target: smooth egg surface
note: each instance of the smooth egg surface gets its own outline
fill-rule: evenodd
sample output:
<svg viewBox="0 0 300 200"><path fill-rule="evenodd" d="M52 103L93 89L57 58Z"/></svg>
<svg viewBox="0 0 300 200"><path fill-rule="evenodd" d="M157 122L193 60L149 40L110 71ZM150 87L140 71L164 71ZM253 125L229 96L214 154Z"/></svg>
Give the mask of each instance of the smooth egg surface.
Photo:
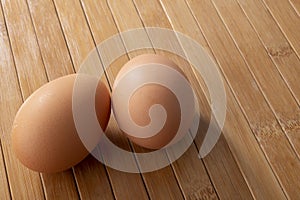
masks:
<svg viewBox="0 0 300 200"><path fill-rule="evenodd" d="M33 93L23 104L16 115L13 125L12 132L12 147L18 159L26 166L34 171L43 172L57 172L65 170L77 164L85 158L89 153L81 141L77 133L72 112L72 100L73 88L77 75L73 74L67 76L61 77L46 84ZM110 115L110 94L103 82L99 82L96 90L95 99L95 108L99 124L105 131ZM84 104L88 95L86 90L80 90L80 101ZM84 80L84 87L88 88L93 83L94 79L87 76ZM94 145L96 146L101 136L93 136Z"/></svg>
<svg viewBox="0 0 300 200"><path fill-rule="evenodd" d="M126 97L125 90L116 90L121 86L125 88L137 84L140 80L147 79L149 74L141 72L137 75L134 76L135 70L145 65L150 68L155 65L163 65L168 67L172 70L176 70L178 72L186 79L186 77L181 69L172 61L166 57L154 54L144 54L134 58L125 64L117 75L113 88L112 97L112 106L115 117L121 129L131 141L143 147L150 149L160 149L170 143L177 133L181 119L181 111L179 102L173 92L164 85L155 82L139 86L133 93L128 100ZM161 105L165 110L167 117L163 127L154 135L147 137L141 137L142 131L127 132L122 128L127 125L128 116L123 115L127 111L131 119L138 127L147 127L151 122L151 107L156 105ZM173 76L167 74L166 79L172 84L180 84L180 80ZM126 82L119 84L120 80L128 75ZM153 113L152 120L158 119L161 116L156 116ZM191 123L192 117L190 117L186 123ZM161 74L160 70L158 70L154 73ZM119 111L124 110L124 112Z"/></svg>

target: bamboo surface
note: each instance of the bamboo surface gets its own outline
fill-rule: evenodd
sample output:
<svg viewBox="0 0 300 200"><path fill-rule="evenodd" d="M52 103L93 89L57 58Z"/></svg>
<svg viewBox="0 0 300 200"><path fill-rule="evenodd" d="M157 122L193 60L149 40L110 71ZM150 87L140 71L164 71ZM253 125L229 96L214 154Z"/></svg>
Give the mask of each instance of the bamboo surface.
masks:
<svg viewBox="0 0 300 200"><path fill-rule="evenodd" d="M154 0L150 1L140 0L16 0L12 1L1 0L0 11L0 135L0 199L125 199L283 199L300 199L300 13L300 0ZM190 63L180 57L169 52L154 48L142 49L126 53L114 61L102 78L108 88L112 88L116 76L123 65L135 56L146 53L154 53L166 56L178 64L187 76L196 92L201 110L201 117L199 133L189 148L177 161L162 169L153 172L137 174L121 172L111 168L99 162L91 155L71 169L55 174L37 173L26 168L17 159L12 151L10 133L15 114L26 98L45 83L65 75L78 72L83 61L96 46L115 34L131 29L144 27L156 27L172 29L188 36L200 44L216 63L222 75L227 97L226 119L220 138L211 152L204 159L199 159L198 152L203 141L203 134L207 128L206 121L210 119L211 111L209 93L201 76L192 69ZM144 149L132 143L121 133L112 115L106 134L115 144L129 151L146 152ZM139 37L152 48L155 42L163 43L180 52L183 48L175 36L166 40L150 37L146 30ZM128 49L134 42L136 38L119 38L123 41L119 48ZM99 67L104 67L99 56ZM135 162L134 154L130 159Z"/></svg>

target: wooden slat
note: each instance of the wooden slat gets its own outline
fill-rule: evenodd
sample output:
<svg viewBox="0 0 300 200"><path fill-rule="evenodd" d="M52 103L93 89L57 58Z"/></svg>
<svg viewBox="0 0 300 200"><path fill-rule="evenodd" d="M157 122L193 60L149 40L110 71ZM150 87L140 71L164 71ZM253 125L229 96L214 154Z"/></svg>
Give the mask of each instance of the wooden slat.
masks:
<svg viewBox="0 0 300 200"><path fill-rule="evenodd" d="M255 197L284 198L284 195L275 177L267 163L264 156L261 151L247 124L232 95L226 85L228 98L227 105L227 116L225 125L223 131L225 137L239 165L252 192ZM230 70L229 68L236 70L231 70L239 75L235 75L235 79L243 74L240 70L241 67L246 67L243 60L240 56L232 41L228 37L222 23L218 23L218 19L217 14L214 10L213 6L208 2L200 1L188 1L188 3L199 22L211 48L223 72L224 72L224 68ZM197 41L205 47L208 46L202 37L198 26L188 12L180 13L181 18L174 19L174 13L167 12L175 30L181 31L190 35ZM186 4L182 1L173 1L173 7L181 10L186 9ZM261 96L262 102L261 106L267 106L264 100ZM246 84L238 83L240 88ZM190 19L188 25L185 25L187 19ZM251 96L246 97L251 101ZM264 185L268 185L268 188L264 188ZM249 90L244 88L244 92ZM230 82L231 87L234 84ZM238 94L242 94L239 90ZM247 161L251 159L251 163ZM225 73L226 77L227 79L227 73ZM234 91L236 96L236 91Z"/></svg>
<svg viewBox="0 0 300 200"><path fill-rule="evenodd" d="M156 199L160 198L165 199L182 199L181 191L177 183L176 178L174 175L171 166L166 167L157 171L146 173L142 175L144 179L146 185L151 199ZM108 3L112 13L114 19L118 27L119 31L124 31L130 29L143 27L132 1L109 1ZM153 50L149 50L143 49L145 50L134 52L128 53L128 57L132 58L139 54L148 53L154 53ZM139 152L143 152L141 148L136 145L133 145L135 150ZM130 45L128 41L124 41L125 45ZM146 40L147 36L145 32L145 38ZM121 66L118 68L121 69ZM116 76L116 74L113 75Z"/></svg>
<svg viewBox="0 0 300 200"><path fill-rule="evenodd" d="M230 0L224 1L214 0L215 6L235 41L239 49L253 74L255 75L256 79L264 93L266 98L269 102L275 111L275 114L282 125L290 141L296 150L299 156L300 151L300 129L297 130L297 126L293 127L287 127L290 122L300 123L300 111L298 105L289 91L276 68L273 64L267 53L262 45L244 14L235 0ZM276 160L270 160L270 162L273 166L286 192L290 198L300 198L300 187L299 180L300 164L299 157L294 153L288 148L286 152L279 157L278 153ZM283 161L288 159L286 157L287 153L289 156L289 162L278 162L279 159ZM234 12L234 18L232 15ZM276 163L282 163L279 165Z"/></svg>
<svg viewBox="0 0 300 200"><path fill-rule="evenodd" d="M245 64L240 64L236 66L236 70L232 71L233 64L232 60L228 65L223 67L223 70L226 75L242 106L253 130L261 144L267 156L274 171L276 171L276 175L280 177L280 182L288 176L298 171L292 167L298 165L298 159L293 151L279 125L266 104L258 88L255 88L255 80L250 75ZM224 29L221 22L218 18L217 14L211 14L215 12L212 5L202 4L201 10L199 6L193 9L196 9L195 15L203 29L209 42L211 41L211 46L216 47L215 54L221 57L224 56L224 48L216 44L218 37L227 49L231 49L230 56L235 55L235 63L239 54L235 49L236 49L232 42L227 42L231 39ZM204 8L207 13L213 21L209 23L206 18L204 25L204 20L205 15L202 8ZM286 155L289 155L289 162L285 163ZM218 30L213 30L212 24L218 27ZM275 150L280 146L281 151L279 152ZM242 93L247 90L247 97ZM283 168L288 168L293 171L287 171ZM212 34L217 35L217 37L213 39ZM279 157L283 162L278 162ZM194 5L196 4L192 3L192 10ZM244 33L246 38L248 33ZM241 81L238 81L237 77L239 77ZM210 23L212 25L207 27ZM217 34L221 32L223 34Z"/></svg>
<svg viewBox="0 0 300 200"><path fill-rule="evenodd" d="M0 193L0 198L3 199L10 199L11 195L10 197L9 185L6 172L5 163L3 156L2 148L1 146L0 162ZM1 133L2 135L2 131L1 129Z"/></svg>
<svg viewBox="0 0 300 200"><path fill-rule="evenodd" d="M295 10L298 15L299 17L300 15L300 2L297 0L289 0L289 1Z"/></svg>
<svg viewBox="0 0 300 200"><path fill-rule="evenodd" d="M55 11L53 4L50 0L40 2L33 0L28 0L28 6L31 13L36 36L38 41L41 54L43 61L49 80L50 81L59 77L69 74L73 72L72 66L59 24ZM45 194L47 199L78 199L78 194L74 180L72 170L68 170L60 173L50 174L42 174L43 182L45 189Z"/></svg>
<svg viewBox="0 0 300 200"><path fill-rule="evenodd" d="M74 64L74 67L78 72L80 65L88 54L95 46L93 39L86 20L81 6L79 1L54 1L68 46L70 53L72 59ZM110 179L114 194L116 199L131 199L135 197L139 199L147 199L147 194L141 178L138 174L131 174L117 171L110 168L107 168L108 175ZM81 195L87 194L92 195L96 198L96 194L101 194L101 188L97 187L87 188L88 185L82 184L79 188ZM108 127L107 134L111 137L115 135L121 134L115 130L116 125L111 121ZM102 166L99 162L90 163L89 168L95 173L100 173L96 171L100 164ZM125 149L129 147L126 139L124 137L119 144ZM95 176L93 181L98 182L102 182L99 180L100 176ZM81 182L89 182L89 177L84 177L84 181ZM109 194L107 198L112 198ZM82 191L81 187L84 187ZM77 183L79 180L77 178ZM78 174L77 172L74 173ZM75 169L76 172L76 166Z"/></svg>
<svg viewBox="0 0 300 200"><path fill-rule="evenodd" d="M29 1L29 5L38 40L40 45L41 51L49 79L53 79L67 74L74 73L73 67L69 53L66 44L55 9L53 2L49 0L40 2L34 1ZM99 196L109 199L113 198L111 191L109 182L105 172L105 168L101 165L95 164L95 159L91 158L83 161L77 166L74 168L74 172L81 198L86 199L86 198L93 199L99 198ZM61 173L60 176L56 175L56 179L53 175L43 174L44 183L46 183L45 179L47 176L46 193L48 199L55 199L59 198L64 199L68 198L71 199L75 199L77 195L77 190L72 172L72 170L68 170L68 172ZM91 173L97 174L92 177ZM102 175L101 179L98 177Z"/></svg>
<svg viewBox="0 0 300 200"><path fill-rule="evenodd" d="M113 20L112 15L105 1L97 2L89 0L82 0L82 5L86 16L94 39L97 45L99 44L108 38L112 36L117 33L117 29L115 25ZM120 176L125 177L121 181L117 181L112 184L113 189L116 197L121 199L125 199L138 198L143 199L147 198L146 190L143 185L138 182L136 183L135 188L136 193L134 193L123 186L127 184L126 182L126 173L120 172L109 168L109 176L113 179L117 180ZM111 135L110 139L116 144L121 147L126 147L125 150L132 151L127 141L121 132L118 128L115 120L112 116L108 131ZM119 70L120 66L123 66L128 60L127 55L124 55L119 58L107 69L108 79L112 86L115 76Z"/></svg>
<svg viewBox="0 0 300 200"><path fill-rule="evenodd" d="M6 107L9 102L8 103L5 96L7 89L3 88L8 86L5 84L6 83L1 81L0 86L0 88L2 92L0 95L0 111L1 115L0 124L0 145L1 143L0 150L0 199L9 199L10 197L9 184L6 171L5 160L3 154L3 150L2 146L5 145L3 139L6 134L7 137L7 130L3 127L7 127L8 126L4 124L8 122L3 119L3 118L7 118L6 113L8 113L8 107ZM2 7L0 7L0 53L1 51L0 60L0 76L2 77L6 73L10 74L9 72L11 71L15 73L14 64L13 66L10 48L8 38L7 31L6 29L2 11ZM16 84L12 86L16 86L17 92L19 89L17 85L18 84Z"/></svg>
<svg viewBox="0 0 300 200"><path fill-rule="evenodd" d="M290 43L294 50L298 56L299 59L300 57L300 18L290 4L288 0L261 0L263 1L274 18Z"/></svg>
<svg viewBox="0 0 300 200"><path fill-rule="evenodd" d="M225 137L221 137L219 144L223 144L223 146L217 145L215 149L211 152L210 156L215 160L222 159L222 162L205 162L206 168L211 169L217 169L211 176L212 181L217 189L218 195L221 199L226 198L237 196L242 196L247 199L252 197L251 196L250 192L233 158L224 138ZM173 29L166 15L158 1L153 2L146 7L143 6L143 1L139 0L134 0L138 11L145 26L159 27ZM210 111L209 105L206 98L201 89L200 90L198 96L201 102L205 102L200 105L201 111L201 116L209 122L210 116ZM193 73L193 72L190 66L173 56L165 52L159 52L168 56L174 60L185 71L188 76L192 79L188 72ZM176 177L185 177L184 174L192 174L195 169L192 165L191 169L187 167L183 175L181 169ZM191 188L190 189L195 191L194 185L194 181L190 181L190 183L185 183L188 184L181 187ZM175 162L174 164L179 166L184 165L184 157ZM191 157L197 153L191 151L185 154L186 157L190 156ZM197 198L197 193L187 193L187 197L191 196L192 197ZM195 140L199 140L198 144L202 143L202 137L199 137ZM176 47L175 43L172 39L172 42L164 41L160 42L167 42L172 44ZM226 154L227 156L223 159L218 155L222 155ZM192 84L194 88L198 88L198 84ZM201 196L201 187L198 191L198 195ZM203 190L210 190L204 187ZM201 146L199 144L198 148L199 150ZM201 82L203 88L204 83ZM200 124L200 126L204 126L204 124ZM196 176L195 181L198 180ZM182 12L177 9L176 11ZM197 133L200 135L202 133ZM192 155L187 155L189 153ZM207 174L203 174L202 176ZM203 185L207 185L207 183Z"/></svg>
<svg viewBox="0 0 300 200"><path fill-rule="evenodd" d="M219 141L214 149L204 160L208 167L207 168L212 178L212 181L216 180L216 187L220 198L231 198L234 196L237 198L252 198L247 194L248 190L247 186L243 186L243 182L238 174L233 175L240 170L234 167L236 164L234 159L230 157L231 152L227 153L227 144L222 134ZM230 95L227 99L228 105L227 118L224 129L227 130L223 133L231 144L229 145L234 149L234 153L241 154L237 156L253 155L254 156L259 149L257 145L249 151L246 146L251 142L257 143L253 137L243 137L241 141L238 137L230 138L230 132L234 135L238 133L249 133L249 129L247 123L239 119L244 119L239 109L236 109L237 105L233 97ZM174 28L190 36L200 42L202 46L206 47L206 50L211 54L210 50L207 45L200 31L196 28L197 26L189 10L183 1L178 1L172 2L164 1L162 3L167 14ZM260 162L263 157L262 153L256 162ZM233 118L238 118L241 125L237 125L237 120ZM196 143L200 146L201 142L196 139ZM253 170L253 166L246 165L246 166L252 168L248 173ZM201 106L201 115L203 114L203 110ZM220 163L220 166L219 166L215 163ZM267 165L266 161L262 162ZM226 92L229 92L228 87ZM244 124L244 128L241 124ZM244 168L243 171L247 171Z"/></svg>
<svg viewBox="0 0 300 200"><path fill-rule="evenodd" d="M23 101L21 92L18 83L20 81L24 97L26 97L43 82L46 78L40 57L34 57L34 55L38 55L38 48L34 36L33 29L30 23L30 17L27 10L22 7L27 5L24 1L19 2L17 1L12 2L2 1L1 3L4 11L5 18L8 28L8 35L3 31L1 37L1 71L0 69L1 83L0 85L1 89L1 114L6 117L1 117L1 140L8 178L10 185L10 191L13 199L29 199L34 196L39 199L44 199L43 187L42 186L39 174L28 169L21 164L16 158L11 148L11 143L10 132L14 117L19 107ZM37 75L40 74L35 83L29 81L31 75ZM19 74L19 81L16 74L15 63ZM14 57L13 59L9 41L11 42ZM34 71L28 66L36 66ZM1 24L4 24L1 11ZM2 31L6 29L2 26ZM32 48L28 52L28 47ZM29 59L22 60L24 57Z"/></svg>
<svg viewBox="0 0 300 200"><path fill-rule="evenodd" d="M81 0L83 9L88 22L89 26L91 30L91 33L97 45L99 44L110 37L118 33L118 31L110 10L108 7L107 3L104 1L96 2L92 0ZM106 71L110 85L113 85L115 78L115 76L118 72L120 67L124 65L128 60L128 55L124 55L122 56L112 63L110 67L106 69ZM105 55L108 56L110 55Z"/></svg>
<svg viewBox="0 0 300 200"><path fill-rule="evenodd" d="M72 0L64 1L54 0L55 6L52 1L23 0L11 1L2 0L0 12L0 111L1 115L0 122L0 199L79 199L104 199L244 199L272 199L297 198L300 185L297 181L299 169L299 142L300 96L299 77L300 73L299 32L299 0L249 0L214 0L210 1L200 0L159 0L146 3L142 0L114 1ZM225 77L224 81L227 94L227 114L223 133L213 150L202 161L197 159L197 150L201 145L203 138L201 134L207 130L206 120L200 122L200 131L194 143L181 158L168 167L155 172L143 174L128 174L106 167L90 155L82 162L71 170L56 174L38 174L24 167L15 157L11 149L10 138L11 127L15 114L22 103L33 91L48 81L78 70L82 62L90 51L99 43L116 33L132 28L140 28L144 25L173 28L195 39L214 57ZM187 62L179 57L156 49L150 49L132 52L117 59L107 71L108 79L102 78L107 86L112 85L118 71L129 59L142 53L158 53L169 57L185 69L186 73L194 87L200 83L201 89L196 91L200 101L201 119L210 119L211 112L208 93L203 80L190 69ZM113 116L108 127L107 134L114 143L126 150L142 152L145 150L129 142L121 133ZM176 48L180 46L170 37L170 45ZM140 37L151 43L146 33ZM125 41L125 46L132 44L132 41Z"/></svg>
<svg viewBox="0 0 300 200"><path fill-rule="evenodd" d="M227 117L223 132L231 149L235 156L241 169L244 174L245 178L250 177L250 181L246 181L251 185L264 184L264 180L260 180L260 177L255 174L262 173L261 170L264 169L267 171L263 172L264 176L273 177L269 179L274 181L274 178L264 157L260 152L260 150L250 130L246 121L230 91L225 84L227 92ZM174 29L189 35L198 42L212 55L209 48L195 22L185 2L179 1L173 1L172 3L168 1L162 1L162 4L165 10L168 15ZM220 174L219 178L237 172L231 167L217 167L216 162L222 162L224 166L234 166L234 161L227 157L228 155L224 154L226 147L226 142L221 138L214 149L204 160L209 165L208 169L211 175ZM236 197L240 199L239 194L245 195L247 193L241 189L244 187L239 187L241 181L233 176L229 179L235 187L229 187L229 192L221 188L225 188L228 181L224 180L219 181L219 188L218 193L226 198L232 198L231 194L235 194ZM256 160L252 163L245 162L247 156L249 160L256 156ZM237 191L232 190L236 187ZM200 145L202 144L196 140ZM256 165L259 163L260 166ZM216 178L217 181L218 176Z"/></svg>
<svg viewBox="0 0 300 200"><path fill-rule="evenodd" d="M5 18L7 25L9 37L16 66L19 78L20 85L24 99L26 99L33 91L37 89L44 84L47 80L45 69L41 57L35 34L30 17L27 6L26 1L21 0L12 2L10 1L2 1L3 10Z"/></svg>
<svg viewBox="0 0 300 200"><path fill-rule="evenodd" d="M70 199L79 199L79 196L75 185L73 176L72 171L68 170L66 171L53 174L49 174L45 173L41 175L43 183L46 199L62 199L62 200L67 198Z"/></svg>
<svg viewBox="0 0 300 200"><path fill-rule="evenodd" d="M300 87L299 83L300 69L300 60L292 49L290 45L266 8L263 3L259 0L248 1L244 0L238 0L241 7L247 16L250 22L255 29L256 32L260 38L273 62L275 63L294 96L300 106Z"/></svg>
<svg viewBox="0 0 300 200"><path fill-rule="evenodd" d="M215 5L223 21L226 25L233 38L250 69L253 73L262 90L277 116L286 130L289 138L298 153L300 150L300 136L298 136L296 127L286 127L287 120L295 122L297 124L300 115L298 106L281 77L276 67L272 62L256 34L235 0L230 0L224 1L214 0ZM288 107L284 105L289 105ZM273 94L277 93L277 95Z"/></svg>
<svg viewBox="0 0 300 200"><path fill-rule="evenodd" d="M39 1L37 0L27 0L30 13L31 13L33 25L34 25L36 35L45 67L49 80L52 80L65 75L69 74L74 73L73 66L71 60L66 44L55 9L53 2L50 0Z"/></svg>
<svg viewBox="0 0 300 200"><path fill-rule="evenodd" d="M80 193L81 199L98 199L100 198L104 200L114 199L111 186L110 185L106 171L104 166L97 161L92 155L89 155L88 157L79 164L73 168L74 170L75 176Z"/></svg>
<svg viewBox="0 0 300 200"><path fill-rule="evenodd" d="M73 180L72 173L65 172L57 174L49 175L42 175L46 196L50 199L59 196L63 199L68 198L74 198L78 196ZM15 37L20 37L20 39L24 41L29 40L27 41L33 40L31 46L29 45L22 50L27 51L26 54L32 53L35 49L37 58L32 56L25 58L21 55L15 59L19 59L26 63L26 59L32 59L28 61L28 66L21 64L28 70L34 71L38 67L35 65L40 65L41 72L37 71L42 74L46 74L41 70L45 71L43 63L41 59L39 50L35 38L35 33L34 33L28 12L26 2L24 2L19 4L20 8L18 8L22 10L22 15L13 15L21 18L25 15L29 16L27 23L28 29L32 35L28 38L23 36L21 31L18 35L9 35ZM47 79L44 80L38 83L34 83L34 80L39 78L33 78L34 73L32 74L26 74L30 71L23 72L23 70L17 71L20 76L28 76L27 84L31 84L36 88L42 84L47 82ZM20 48L21 44L20 46L19 40L15 40L17 41L13 41L12 46L16 46L16 48ZM21 89L30 93L34 91L33 89L29 89L26 87L24 85ZM35 58L39 63L33 63ZM19 21L21 19L13 19ZM64 179L64 182L60 181ZM19 56L18 54L14 57ZM25 23L21 25L26 25ZM32 48L35 47L36 49ZM10 6L13 7L13 5ZM19 30L22 31L24 30Z"/></svg>
<svg viewBox="0 0 300 200"><path fill-rule="evenodd" d="M185 153L184 158L178 160L173 166L180 185L186 198L190 198L193 199L203 197L216 198L213 188L210 184L202 163L197 159L197 153L196 148L193 146ZM121 29L125 30L128 29L135 27L135 28L142 27L142 25L139 21L134 7L131 2L124 2L121 7L126 3L126 10L130 13L130 17L126 17L122 21L120 17L117 18L116 22L120 24L119 27L125 26L121 25L126 21L127 26ZM146 183L150 189L149 193L150 193L151 198L155 199L162 196L166 196L171 195L162 190L158 190L152 187L158 185L155 180L159 179L159 174L164 173L161 169L159 173L153 172L149 177L147 173L143 176L147 179ZM198 169L198 176L197 176L192 168L194 167ZM119 13L120 9L119 11L114 5L115 13ZM143 150L135 146L136 151L141 151ZM130 58L137 54L129 53ZM121 16L127 16L123 13L117 15ZM191 182L199 184L190 185ZM149 12L153 11L149 7L148 6ZM158 53L162 54L167 55L166 53L160 52ZM168 190L168 188L172 188L172 186L169 187L164 190ZM146 33L144 38L147 38ZM129 20L132 23L128 23ZM152 50L150 53L154 53ZM192 175L190 174L195 173Z"/></svg>
<svg viewBox="0 0 300 200"><path fill-rule="evenodd" d="M108 167L108 176L110 177L112 184L113 191L116 199L129 199L127 200L134 199L149 199L147 189L143 183L143 180L140 174L135 174L122 172ZM111 141L116 145L122 148L127 151L132 151L132 150L128 141L125 137L126 136L122 136L122 133L118 128L116 121L113 116L112 116L110 120L110 124L107 129L106 133ZM133 159L135 158L130 158Z"/></svg>

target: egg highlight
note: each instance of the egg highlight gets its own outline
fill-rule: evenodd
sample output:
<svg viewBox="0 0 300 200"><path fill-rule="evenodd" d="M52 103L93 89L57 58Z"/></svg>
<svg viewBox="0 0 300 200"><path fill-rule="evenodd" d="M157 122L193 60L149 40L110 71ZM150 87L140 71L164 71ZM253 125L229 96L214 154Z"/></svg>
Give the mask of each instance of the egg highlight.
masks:
<svg viewBox="0 0 300 200"><path fill-rule="evenodd" d="M123 66L117 76L113 86L112 99L112 109L117 122L120 128L130 140L136 144L149 149L158 149L166 147L168 145L176 143L186 135L193 121L195 111L194 104L194 94L184 73L175 63L166 57L154 54L143 54L132 59Z"/></svg>

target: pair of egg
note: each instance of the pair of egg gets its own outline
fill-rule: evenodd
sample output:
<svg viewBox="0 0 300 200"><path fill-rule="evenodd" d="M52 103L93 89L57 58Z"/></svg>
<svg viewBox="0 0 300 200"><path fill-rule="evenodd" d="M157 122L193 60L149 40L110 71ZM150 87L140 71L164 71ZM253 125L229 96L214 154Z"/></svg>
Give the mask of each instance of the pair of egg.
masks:
<svg viewBox="0 0 300 200"><path fill-rule="evenodd" d="M72 98L74 85L77 75L73 74L67 76L61 77L46 84L33 93L24 103L20 108L16 115L12 129L12 147L18 159L27 167L35 171L42 172L57 172L65 170L77 164L85 158L89 153L80 139L75 126L72 110ZM140 85L132 94L129 99L125 99L126 91L118 89L118 85L122 82L122 86L126 88L139 83L148 77L148 73L140 72L136 74L132 72L145 64L157 64L167 66L175 70L183 75L183 73L177 65L166 57L152 54L146 54L134 58L124 65L116 78L111 98L109 92L104 83L99 82L96 90L95 99L95 109L98 121L102 129L105 130L109 121L112 107L116 120L127 137L133 142L143 147L151 149L157 149L162 148L171 142L176 134L181 120L179 103L174 94L164 86L155 83L144 85ZM154 135L145 134L137 129L130 129L131 123L127 123L129 119L139 127L147 127L151 120L155 120L155 116L149 116L149 108L151 114L151 107L157 104L163 105L167 114L167 117L163 127ZM80 101L83 105L87 100L87 90L82 90L80 94ZM87 76L84 87L88 87L93 83L92 78ZM101 134L94 139L93 145L96 147L101 138ZM170 82L177 84L176 77L169 76ZM121 81L125 77L127 77L125 84ZM161 73L155 69L157 74Z"/></svg>

